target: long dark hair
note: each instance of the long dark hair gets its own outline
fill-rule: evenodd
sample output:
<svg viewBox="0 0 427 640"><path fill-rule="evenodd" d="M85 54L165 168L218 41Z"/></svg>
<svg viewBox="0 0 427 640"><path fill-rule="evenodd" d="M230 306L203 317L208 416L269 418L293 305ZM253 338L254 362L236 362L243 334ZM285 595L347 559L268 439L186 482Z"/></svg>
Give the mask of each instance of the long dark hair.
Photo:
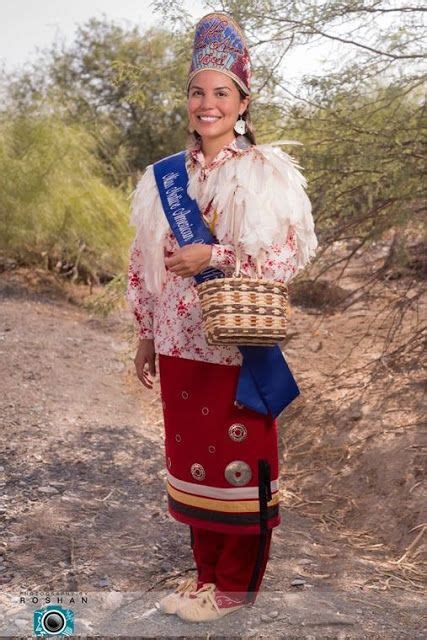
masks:
<svg viewBox="0 0 427 640"><path fill-rule="evenodd" d="M251 120L250 109L250 104L247 108L241 117L245 120L246 126L246 131L245 136L249 141L251 145L256 145L256 138L254 128ZM201 136L195 131L191 132L187 129L188 137L187 142L187 146L192 147L195 143L199 143L201 140ZM241 99L247 98L247 95L233 79L233 82L239 92ZM235 132L235 137L239 137L238 136Z"/></svg>

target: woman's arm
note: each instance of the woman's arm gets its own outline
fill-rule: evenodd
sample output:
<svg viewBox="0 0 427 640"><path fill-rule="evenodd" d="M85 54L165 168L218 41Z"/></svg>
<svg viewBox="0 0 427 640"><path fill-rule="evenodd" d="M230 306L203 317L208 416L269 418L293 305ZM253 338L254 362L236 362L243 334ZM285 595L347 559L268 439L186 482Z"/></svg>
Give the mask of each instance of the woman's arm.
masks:
<svg viewBox="0 0 427 640"><path fill-rule="evenodd" d="M139 342L137 352L134 360L137 376L144 386L151 389L153 385L151 377L156 375L155 354L153 335L153 320L154 300L153 295L149 293L146 289L144 281L144 270L143 259L141 250L137 248L135 239L134 241L131 250L128 274L127 295L127 299L131 308L138 327Z"/></svg>
<svg viewBox="0 0 427 640"><path fill-rule="evenodd" d="M284 282L289 282L297 271L297 262L296 258L297 252L296 235L294 231L290 228L286 241L281 244L273 244L269 250L264 253L264 257L262 261L262 271L263 277L269 280ZM229 277L235 271L236 255L233 245L224 245L214 244L212 250L212 255L209 267L210 266L220 269ZM256 277L256 262L251 256L243 255L241 265L241 273L247 276Z"/></svg>
<svg viewBox="0 0 427 640"><path fill-rule="evenodd" d="M128 273L127 296L126 296L137 324L139 339L153 339L153 312L154 304L153 295L146 290L144 279L144 264L141 250L136 245L135 239L131 249Z"/></svg>

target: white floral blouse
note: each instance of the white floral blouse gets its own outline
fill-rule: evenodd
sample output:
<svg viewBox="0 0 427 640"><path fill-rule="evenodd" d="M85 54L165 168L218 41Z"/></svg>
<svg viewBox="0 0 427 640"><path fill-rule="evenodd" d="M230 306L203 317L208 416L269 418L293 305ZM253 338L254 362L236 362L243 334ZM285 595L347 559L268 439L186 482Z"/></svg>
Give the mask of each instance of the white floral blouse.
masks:
<svg viewBox="0 0 427 640"><path fill-rule="evenodd" d="M240 365L242 361L238 348L232 346L216 347L207 345L202 329L201 309L193 277L183 278L166 270L160 292L154 293L148 290L145 280L146 262L144 243L153 243L153 239L137 232L131 250L128 278L127 298L135 318L140 338L154 338L156 353L184 358L228 365ZM241 155L251 153L251 149L239 150L234 141L224 147L209 165L205 166L203 153L198 147L188 153L187 166L190 178L196 191L196 199L214 236L224 214L209 202L207 206L203 193L210 177L226 164L236 162ZM290 224L285 239L280 242L273 242L268 250L264 252L263 274L266 279L289 282L301 266L297 261L298 243L295 228ZM214 245L210 265L221 269L228 276L235 270L235 250L232 244L222 242ZM172 232L167 228L163 240L164 255L170 255L180 247ZM251 276L256 276L255 260L247 255L242 261L241 273ZM151 188L154 179L151 175L150 192L156 198L156 188ZM133 209L138 207L134 200Z"/></svg>

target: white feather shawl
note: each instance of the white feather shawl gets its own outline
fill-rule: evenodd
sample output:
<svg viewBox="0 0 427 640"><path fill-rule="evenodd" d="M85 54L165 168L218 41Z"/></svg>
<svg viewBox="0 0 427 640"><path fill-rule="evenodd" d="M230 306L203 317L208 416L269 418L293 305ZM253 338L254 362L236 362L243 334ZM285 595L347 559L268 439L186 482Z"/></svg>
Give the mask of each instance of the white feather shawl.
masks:
<svg viewBox="0 0 427 640"><path fill-rule="evenodd" d="M218 216L215 232L220 243L238 245L249 255L262 258L272 244L286 241L290 226L295 230L297 241L297 268L302 269L315 254L318 243L315 233L310 201L305 191L307 184L295 159L274 145L256 145L249 150L226 161L209 172L205 180L200 179L202 167L198 164L189 171L188 194L197 201L202 212L212 200ZM131 222L136 228L136 242L143 255L145 284L149 292L160 294L166 276L163 253L164 242L169 226L159 198L152 165L150 165L140 180L132 196Z"/></svg>

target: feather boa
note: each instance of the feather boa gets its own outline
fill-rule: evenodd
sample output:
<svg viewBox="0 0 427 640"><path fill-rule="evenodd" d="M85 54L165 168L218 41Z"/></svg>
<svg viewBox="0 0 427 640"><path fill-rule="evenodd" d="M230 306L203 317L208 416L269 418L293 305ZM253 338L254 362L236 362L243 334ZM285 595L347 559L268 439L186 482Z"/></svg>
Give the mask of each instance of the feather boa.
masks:
<svg viewBox="0 0 427 640"><path fill-rule="evenodd" d="M290 228L295 229L297 244L297 268L302 269L315 254L318 244L311 211L311 204L305 190L307 183L295 159L274 145L257 145L227 161L210 171L204 181L200 180L201 167L199 163L189 171L188 195L196 200L202 212L211 201L219 214L215 232L220 243L240 246L246 254L262 259L273 243L285 242ZM145 284L149 292L159 295L166 277L163 253L164 241L170 227L163 212L151 164L139 182L132 196L131 223L137 228L136 242L143 254Z"/></svg>

